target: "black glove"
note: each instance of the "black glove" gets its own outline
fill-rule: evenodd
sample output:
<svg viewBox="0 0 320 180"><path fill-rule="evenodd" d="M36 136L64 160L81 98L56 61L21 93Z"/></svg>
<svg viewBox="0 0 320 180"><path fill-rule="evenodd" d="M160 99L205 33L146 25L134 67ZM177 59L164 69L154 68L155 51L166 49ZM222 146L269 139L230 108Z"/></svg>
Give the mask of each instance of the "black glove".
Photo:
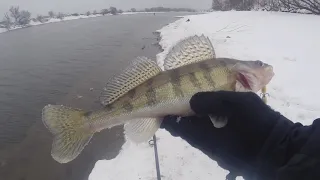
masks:
<svg viewBox="0 0 320 180"><path fill-rule="evenodd" d="M197 116L188 117L184 117L177 121L175 117L169 116L165 118L161 126L168 131L174 136L179 136L193 146L199 149L213 159L217 161L220 166L230 171L239 172L239 175L245 176L245 174L253 172L257 165L257 156L270 133L280 117L280 113L274 111L259 98L255 93L249 92L238 92L221 91L217 92L203 92L195 94L190 101L191 109L195 112ZM222 128L215 128L208 116L209 114L215 116L228 118L228 122L226 126Z"/></svg>

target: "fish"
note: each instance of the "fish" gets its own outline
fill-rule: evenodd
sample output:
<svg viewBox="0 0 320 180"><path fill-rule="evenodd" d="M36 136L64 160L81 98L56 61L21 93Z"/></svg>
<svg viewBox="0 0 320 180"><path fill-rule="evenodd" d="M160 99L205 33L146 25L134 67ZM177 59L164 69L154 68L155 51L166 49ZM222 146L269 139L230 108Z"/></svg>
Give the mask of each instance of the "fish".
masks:
<svg viewBox="0 0 320 180"><path fill-rule="evenodd" d="M248 91L257 92L271 81L274 75L272 66L259 60L247 61L221 57L217 57L212 44L209 38L203 35L199 36L195 35L186 38L175 45L168 53L166 57L162 68L154 61L146 57L142 56L136 58L120 73L111 78L103 89L99 98L102 105L100 109L93 111L88 111L62 105L56 105L48 104L42 110L42 121L45 127L51 132L53 139L51 151L51 155L54 160L60 163L68 163L76 158L90 141L94 134L102 130L121 125L123 125L125 135L128 140L137 143L142 143L148 141L156 132L160 128L163 118L168 115L175 115L181 117L194 115L194 112L190 109L189 101L194 94L198 92L223 90L228 91ZM226 118L220 117L211 117L213 124L218 127L221 126L221 121L226 121Z"/></svg>

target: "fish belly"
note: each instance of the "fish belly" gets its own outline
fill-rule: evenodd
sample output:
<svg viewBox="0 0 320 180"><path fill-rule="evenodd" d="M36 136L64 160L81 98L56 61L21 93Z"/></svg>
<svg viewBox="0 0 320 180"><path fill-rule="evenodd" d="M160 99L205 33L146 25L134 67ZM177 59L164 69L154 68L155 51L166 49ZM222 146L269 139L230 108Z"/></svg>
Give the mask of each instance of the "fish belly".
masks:
<svg viewBox="0 0 320 180"><path fill-rule="evenodd" d="M136 112L131 115L131 118L135 118L152 117L164 117L168 115L185 116L193 115L194 114L190 107L189 102L190 98L184 98L186 99L171 101L167 102L155 105L156 106L151 107L147 107L143 108Z"/></svg>

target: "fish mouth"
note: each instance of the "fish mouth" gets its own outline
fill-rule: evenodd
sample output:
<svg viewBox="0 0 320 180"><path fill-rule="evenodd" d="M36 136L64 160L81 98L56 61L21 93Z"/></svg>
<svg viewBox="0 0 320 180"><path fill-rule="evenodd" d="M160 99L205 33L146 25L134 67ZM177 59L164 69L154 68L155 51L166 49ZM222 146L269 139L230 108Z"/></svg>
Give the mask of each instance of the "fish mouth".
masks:
<svg viewBox="0 0 320 180"><path fill-rule="evenodd" d="M247 92L249 91L258 93L257 92L259 91L270 82L274 75L273 67L270 65L263 63L259 61L255 62L249 61L251 62L243 63L237 63L234 65L230 65L230 69L234 72L236 73L236 83L235 90L238 91Z"/></svg>
<svg viewBox="0 0 320 180"><path fill-rule="evenodd" d="M266 69L266 73L265 77L267 77L266 80L266 84L267 84L271 81L275 74L273 70L273 67L269 65Z"/></svg>

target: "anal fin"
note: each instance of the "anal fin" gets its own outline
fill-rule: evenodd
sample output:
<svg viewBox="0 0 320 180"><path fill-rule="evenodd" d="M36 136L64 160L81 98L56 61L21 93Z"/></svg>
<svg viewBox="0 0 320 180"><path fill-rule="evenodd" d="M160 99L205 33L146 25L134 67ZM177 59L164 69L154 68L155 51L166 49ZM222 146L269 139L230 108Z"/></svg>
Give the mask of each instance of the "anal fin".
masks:
<svg viewBox="0 0 320 180"><path fill-rule="evenodd" d="M129 139L136 143L140 143L146 141L150 139L160 127L162 120L159 118L145 118L141 119L136 119L132 120L126 124L124 125L125 133L125 134L128 138Z"/></svg>

